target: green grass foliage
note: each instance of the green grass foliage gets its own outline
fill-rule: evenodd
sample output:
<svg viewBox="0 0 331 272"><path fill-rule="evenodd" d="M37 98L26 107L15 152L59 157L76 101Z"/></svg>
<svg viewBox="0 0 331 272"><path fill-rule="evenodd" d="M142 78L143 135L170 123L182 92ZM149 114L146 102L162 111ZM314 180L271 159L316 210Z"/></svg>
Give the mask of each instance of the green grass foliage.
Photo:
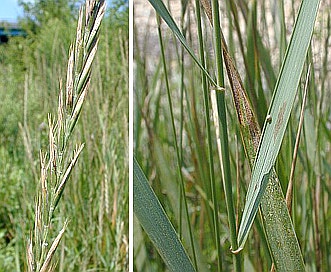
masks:
<svg viewBox="0 0 331 272"><path fill-rule="evenodd" d="M296 94L279 152L274 152L275 159L269 169L273 169L272 186L267 187L267 194L276 196L273 188L277 188L277 197L273 198L285 207L285 198L291 209L280 212L264 197L243 250L234 255L230 249L236 251L238 233L244 210L255 155L259 152L257 139L263 136L267 126L275 126L276 137L283 119L282 107L269 109L277 82L302 1L162 1L169 11L165 11L159 0L145 0L135 2L134 35L134 151L137 162L150 184L197 271L268 271L282 267L279 271L294 271L285 266L294 253L281 263L280 257L286 250L280 246L276 255L272 252L277 249L275 242L283 240L269 232L273 228L264 221L283 215L289 219L289 228L299 242L297 258L299 270L303 270L302 257L306 271L327 271L331 269L330 246L330 172L330 94L330 36L331 30L330 3L321 1L315 23L314 13L304 18L301 23L310 22L314 28L311 44L300 58L303 68L297 89L297 78L291 78L293 85L290 91ZM155 236L149 239L152 218L147 219L137 215L134 227L134 264L136 271L164 271L169 262L158 247ZM230 71L221 53L221 30L227 45L227 49L241 78L247 100L239 105L233 103L233 94L227 75ZM307 36L304 40L308 43L310 34L308 27L302 27ZM213 5L209 13L201 7L207 3ZM216 109L211 106L216 88ZM277 112L275 117L267 118L268 108L270 114ZM239 80L231 84L239 89ZM251 129L250 124L259 126L257 130ZM214 121L217 110L219 121ZM218 25L218 6L220 21L219 29ZM307 91L307 100L302 99ZM301 40L295 38L291 44ZM241 139L253 135L252 139ZM299 50L288 55L295 55Z"/></svg>

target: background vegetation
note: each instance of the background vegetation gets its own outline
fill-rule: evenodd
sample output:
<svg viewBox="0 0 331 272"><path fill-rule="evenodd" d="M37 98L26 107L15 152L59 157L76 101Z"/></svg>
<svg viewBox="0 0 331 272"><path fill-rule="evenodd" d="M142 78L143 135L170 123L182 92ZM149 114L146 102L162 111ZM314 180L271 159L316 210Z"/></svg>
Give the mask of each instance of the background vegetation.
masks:
<svg viewBox="0 0 331 272"><path fill-rule="evenodd" d="M128 3L122 0L109 3L100 34L100 40L96 59L93 65L91 86L86 102L73 137L73 141L85 143L85 148L80 157L55 215L54 234L54 238L60 230L65 218L69 217L68 227L57 251L58 266L57 271L86 271L91 270L114 271L128 270L128 72ZM25 14L20 23L27 33L27 38L11 38L8 44L0 45L0 197L0 271L26 271L26 248L29 235L29 231L33 229L35 200L40 174L39 149L47 149L48 137L48 113L56 114L60 78L65 84L69 47L74 40L80 1L60 1L46 0L24 5Z"/></svg>
<svg viewBox="0 0 331 272"><path fill-rule="evenodd" d="M212 120L211 111L206 110L200 69L187 54L163 21L158 26L155 13L147 1L135 1L134 44L135 81L134 88L134 151L137 159L193 261L193 255L188 226L181 196L181 178L183 178L189 214L189 223L193 232L193 240L199 271L218 271L218 258L221 258L221 271L233 271L234 267L230 246L230 232L220 164L215 133L212 127L212 155L219 211L221 254L217 251L215 244L214 223L212 219L212 197L210 185L211 173L206 118ZM292 208L293 223L299 242L307 271L328 271L331 265L330 252L331 239L330 212L330 145L331 141L330 128L330 46L330 3L322 2L317 19L312 42L291 116L275 167L285 196L290 178L294 180ZM289 39L301 1L219 1L221 22L230 53L234 58L258 121L262 128ZM232 189L236 215L236 227L238 229L251 172L241 140L238 122L228 82L226 82L225 103L227 112L228 142ZM272 262L261 219L257 216L242 255L244 271L270 271ZM200 1L169 1L167 5L190 46L199 56L196 4ZM165 265L138 222L135 220L134 237L135 268L139 271L165 271ZM207 69L213 77L216 72L212 31L206 15L202 14ZM299 147L296 154L295 145L302 104L304 109L304 119ZM308 87L307 102L303 105L303 94L307 66L311 63L311 74ZM162 62L162 42L165 48L166 68ZM169 104L167 94L169 88L171 99ZM172 121L175 125L175 138L173 132ZM292 159L295 152L298 160Z"/></svg>

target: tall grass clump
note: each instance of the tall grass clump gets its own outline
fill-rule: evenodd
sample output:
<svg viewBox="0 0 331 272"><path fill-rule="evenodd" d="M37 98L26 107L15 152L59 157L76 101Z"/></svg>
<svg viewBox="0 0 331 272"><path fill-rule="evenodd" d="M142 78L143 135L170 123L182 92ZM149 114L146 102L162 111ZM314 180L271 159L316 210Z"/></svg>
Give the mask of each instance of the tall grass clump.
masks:
<svg viewBox="0 0 331 272"><path fill-rule="evenodd" d="M28 34L25 39L11 39L1 52L3 63L0 76L11 84L1 81L1 95L7 103L2 114L4 130L8 136L2 137L1 148L3 155L1 179L0 230L5 235L0 237L0 271L38 271L48 268L57 271L81 271L94 270L124 271L128 269L128 93L128 10L126 1L114 1L104 10L104 1L87 1L87 10L79 13L81 25L77 28L78 1L49 1L30 2L21 23ZM75 36L77 42L69 46ZM51 4L44 6L42 2ZM101 22L103 11L105 15Z"/></svg>
<svg viewBox="0 0 331 272"><path fill-rule="evenodd" d="M330 228L328 221L329 196L328 192L330 159L327 151L331 142L328 135L329 112L325 95L326 86L330 86L328 52L330 32L330 16L325 10L331 7L319 1L298 1L269 3L256 1L224 1L165 2L151 0L135 2L134 42L134 157L134 212L136 216L134 228L134 263L137 271L168 268L176 272L176 263L186 263L189 271L323 271L329 269L330 263L328 248Z"/></svg>

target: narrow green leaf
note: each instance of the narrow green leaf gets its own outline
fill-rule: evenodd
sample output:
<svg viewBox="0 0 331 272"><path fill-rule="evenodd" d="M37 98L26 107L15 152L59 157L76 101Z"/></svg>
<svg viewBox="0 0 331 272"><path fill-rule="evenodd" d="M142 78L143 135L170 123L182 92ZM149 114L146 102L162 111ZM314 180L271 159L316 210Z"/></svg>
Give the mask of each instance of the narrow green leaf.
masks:
<svg viewBox="0 0 331 272"><path fill-rule="evenodd" d="M162 1L160 0L149 0L149 1L154 8L155 10L162 19L166 22L168 26L173 32L187 51L199 67L204 73L208 78L212 84L216 87L217 85L216 83L205 68L203 66L193 51L188 44L184 36L181 32L176 23L172 17Z"/></svg>
<svg viewBox="0 0 331 272"><path fill-rule="evenodd" d="M304 271L304 263L300 248L281 188L276 172L274 172L269 179L265 193L262 198L261 203L261 208L265 231L272 256L277 270L282 271ZM230 56L224 45L223 50L224 58L232 91L233 98L235 105L239 123L240 130L247 156L251 167L253 167L254 161L256 154L261 133L253 111L249 103L239 74L236 69Z"/></svg>
<svg viewBox="0 0 331 272"><path fill-rule="evenodd" d="M261 201L261 208L265 231L268 242L275 266L278 271L304 271L304 263L300 248L294 229L286 204L282 190L278 179L275 172L271 177L266 189L266 191ZM226 41L223 38L222 43L223 57L225 63L230 84L231 85L232 95L239 123L241 135L250 166L253 167L259 142L261 135L260 129L256 118L247 97L241 78L227 49ZM209 19L212 19L211 11L210 5L208 1L202 1L205 10Z"/></svg>
<svg viewBox="0 0 331 272"><path fill-rule="evenodd" d="M253 170L251 181L248 189L244 211L238 234L239 247L238 251L244 247L246 241L263 195L274 164L276 160L289 118L294 101L305 59L311 39L320 0L312 0L310 1L302 1L298 15L281 70L280 75L276 84L273 98L269 110L268 117L265 122L259 147L257 156Z"/></svg>
<svg viewBox="0 0 331 272"><path fill-rule="evenodd" d="M168 267L170 271L195 271L195 270L180 240L179 240L176 232L164 211L154 192L150 186L145 176L134 156L133 167L133 172L134 176L133 181L134 212L137 218Z"/></svg>

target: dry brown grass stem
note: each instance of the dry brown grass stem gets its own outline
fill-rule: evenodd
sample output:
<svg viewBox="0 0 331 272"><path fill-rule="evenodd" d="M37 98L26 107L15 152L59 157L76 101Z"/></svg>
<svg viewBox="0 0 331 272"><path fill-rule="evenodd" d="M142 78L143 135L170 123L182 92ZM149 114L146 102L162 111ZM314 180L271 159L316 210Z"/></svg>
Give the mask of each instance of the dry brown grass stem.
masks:
<svg viewBox="0 0 331 272"><path fill-rule="evenodd" d="M286 201L287 205L290 215L292 214L292 203L293 193L294 175L297 158L299 147L301 133L303 125L304 117L304 112L307 96L308 89L308 85L310 73L310 68L311 66L309 64L306 80L302 105L300 113L300 117L299 122L295 143L292 162L289 181L286 194Z"/></svg>

